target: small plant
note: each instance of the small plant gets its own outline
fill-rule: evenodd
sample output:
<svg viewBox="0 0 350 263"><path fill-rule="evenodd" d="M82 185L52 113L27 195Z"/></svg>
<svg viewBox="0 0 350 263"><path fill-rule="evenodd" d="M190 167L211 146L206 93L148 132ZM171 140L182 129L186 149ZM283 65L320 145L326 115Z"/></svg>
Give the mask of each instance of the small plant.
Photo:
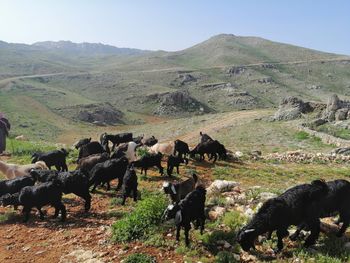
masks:
<svg viewBox="0 0 350 263"><path fill-rule="evenodd" d="M156 262L155 258L145 254L139 253L135 253L137 254L132 254L127 257L123 262L126 263L156 263Z"/></svg>
<svg viewBox="0 0 350 263"><path fill-rule="evenodd" d="M243 225L246 221L246 217L237 211L233 211L226 213L223 218L223 223L233 231L238 231Z"/></svg>
<svg viewBox="0 0 350 263"><path fill-rule="evenodd" d="M309 134L307 132L303 131L300 131L295 134L295 139L299 140L300 141L305 140L309 138Z"/></svg>
<svg viewBox="0 0 350 263"><path fill-rule="evenodd" d="M135 210L122 219L116 222L112 226L113 235L112 237L114 241L119 242L125 242L133 240L142 239L146 238L156 227L161 221L161 217L166 207L167 203L165 196L158 196L153 195L153 196L145 198L145 199L137 203Z"/></svg>
<svg viewBox="0 0 350 263"><path fill-rule="evenodd" d="M216 230L211 233L207 233L202 236L201 239L204 245L210 252L215 254L218 253L218 241L222 241L222 240L226 241L232 245L234 244L234 240L236 235L234 231L227 232L220 230Z"/></svg>
<svg viewBox="0 0 350 263"><path fill-rule="evenodd" d="M137 156L139 156L141 158L145 156L149 156L150 154L148 151L148 149L143 147L139 147L141 148L137 148Z"/></svg>
<svg viewBox="0 0 350 263"><path fill-rule="evenodd" d="M222 251L220 252L216 255L215 260L214 262L217 263L229 263L240 262L236 260L232 253L226 251Z"/></svg>

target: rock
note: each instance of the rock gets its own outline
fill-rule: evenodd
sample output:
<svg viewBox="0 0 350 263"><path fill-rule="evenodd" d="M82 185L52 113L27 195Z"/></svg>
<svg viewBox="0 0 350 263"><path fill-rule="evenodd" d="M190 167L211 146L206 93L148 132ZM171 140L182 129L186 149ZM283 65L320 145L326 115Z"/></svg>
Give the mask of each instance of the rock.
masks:
<svg viewBox="0 0 350 263"><path fill-rule="evenodd" d="M242 153L243 152L237 151L235 152L235 156L237 156L239 158L243 157L244 154Z"/></svg>
<svg viewBox="0 0 350 263"><path fill-rule="evenodd" d="M227 250L231 248L232 246L230 243L225 240L220 240L216 241L216 244L221 247L222 247Z"/></svg>
<svg viewBox="0 0 350 263"><path fill-rule="evenodd" d="M346 120L348 112L348 109L346 108L342 108L338 110L335 113L335 120L338 121Z"/></svg>
<svg viewBox="0 0 350 263"><path fill-rule="evenodd" d="M272 83L273 81L272 77L267 77L265 78L260 79L259 78L258 83Z"/></svg>
<svg viewBox="0 0 350 263"><path fill-rule="evenodd" d="M244 213L244 214L247 218L251 219L255 213L251 208L248 208Z"/></svg>
<svg viewBox="0 0 350 263"><path fill-rule="evenodd" d="M262 192L261 194L260 192L258 199L259 197L259 200L263 202L273 198L277 197L277 194L276 194L269 192Z"/></svg>
<svg viewBox="0 0 350 263"><path fill-rule="evenodd" d="M233 66L235 67L231 67L226 70L226 73L230 75L234 75L232 76L238 75L244 73L246 68L242 66Z"/></svg>
<svg viewBox="0 0 350 263"><path fill-rule="evenodd" d="M279 106L278 110L275 114L273 118L275 120L281 121L282 120L293 120L301 117L303 113L307 113L311 111L312 111L312 106L311 108L310 103L306 103L301 100L301 99L294 97L287 97L282 100Z"/></svg>
<svg viewBox="0 0 350 263"><path fill-rule="evenodd" d="M350 147L341 147L343 148L338 148L332 151L331 154L338 154L350 156Z"/></svg>
<svg viewBox="0 0 350 263"><path fill-rule="evenodd" d="M208 195L218 193L226 192L230 191L235 187L239 185L239 183L234 181L220 180L215 180L207 189L207 191Z"/></svg>
<svg viewBox="0 0 350 263"><path fill-rule="evenodd" d="M209 211L208 215L210 220L214 221L216 220L224 214L226 210L224 207L217 206L213 208L211 208L213 209Z"/></svg>
<svg viewBox="0 0 350 263"><path fill-rule="evenodd" d="M336 94L333 94L329 99L328 101L326 110L329 112L331 111L335 111L339 109L340 107L341 109L342 104L339 98Z"/></svg>
<svg viewBox="0 0 350 263"><path fill-rule="evenodd" d="M319 119L316 119L310 122L309 125L311 127L317 127L326 123L328 121L326 120L321 118L317 118Z"/></svg>

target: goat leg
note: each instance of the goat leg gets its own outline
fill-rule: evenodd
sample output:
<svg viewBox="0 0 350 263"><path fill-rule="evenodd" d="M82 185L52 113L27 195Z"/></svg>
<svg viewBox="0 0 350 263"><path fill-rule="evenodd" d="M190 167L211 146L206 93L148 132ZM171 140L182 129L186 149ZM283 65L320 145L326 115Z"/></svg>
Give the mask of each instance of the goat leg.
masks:
<svg viewBox="0 0 350 263"><path fill-rule="evenodd" d="M189 231L191 227L189 226L191 225L185 225L184 229L185 233L185 242L186 246L189 246L189 242L190 244L189 239Z"/></svg>
<svg viewBox="0 0 350 263"><path fill-rule="evenodd" d="M180 231L181 227L182 226L178 225L176 227L176 241L179 241L180 237Z"/></svg>
<svg viewBox="0 0 350 263"><path fill-rule="evenodd" d="M307 223L308 226L310 227L311 233L307 238L304 244L305 247L310 247L308 246L314 245L319 235L320 231L320 220L317 218Z"/></svg>
<svg viewBox="0 0 350 263"><path fill-rule="evenodd" d="M288 233L287 228L281 228L283 229L278 229L276 233L277 235L278 240L277 249L275 252L280 252L283 248L283 238L287 236L288 236L289 232Z"/></svg>
<svg viewBox="0 0 350 263"><path fill-rule="evenodd" d="M336 233L337 237L341 237L344 233L349 225L350 221L350 217L349 216L345 216L345 218L343 218L343 223L341 227L337 233L337 235Z"/></svg>
<svg viewBox="0 0 350 263"><path fill-rule="evenodd" d="M291 234L289 238L291 239L289 240L296 241L300 233L306 226L303 222L302 224L298 225L296 230L292 235Z"/></svg>

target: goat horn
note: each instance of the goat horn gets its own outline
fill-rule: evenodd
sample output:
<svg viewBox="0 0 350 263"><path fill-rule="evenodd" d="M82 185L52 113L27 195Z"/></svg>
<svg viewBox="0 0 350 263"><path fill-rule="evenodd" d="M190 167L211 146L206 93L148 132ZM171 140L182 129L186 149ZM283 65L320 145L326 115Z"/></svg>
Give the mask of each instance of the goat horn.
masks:
<svg viewBox="0 0 350 263"><path fill-rule="evenodd" d="M247 229L243 232L246 233L254 232L256 230L254 229Z"/></svg>

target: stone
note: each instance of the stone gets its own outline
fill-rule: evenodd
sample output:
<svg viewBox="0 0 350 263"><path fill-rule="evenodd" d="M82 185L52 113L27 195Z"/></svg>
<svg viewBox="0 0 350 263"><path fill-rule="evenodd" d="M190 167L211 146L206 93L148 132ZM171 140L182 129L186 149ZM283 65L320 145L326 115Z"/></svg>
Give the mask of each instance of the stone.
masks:
<svg viewBox="0 0 350 263"><path fill-rule="evenodd" d="M335 113L335 120L338 121L346 120L348 112L348 109L346 108L340 108L342 109L338 109Z"/></svg>
<svg viewBox="0 0 350 263"><path fill-rule="evenodd" d="M303 113L307 113L313 110L310 104L311 103L304 102L300 99L296 97L287 97L283 99L282 100L277 111L274 116L273 119L278 121L285 120L293 120L301 117Z"/></svg>
<svg viewBox="0 0 350 263"><path fill-rule="evenodd" d="M234 181L220 180L215 180L207 189L207 191L208 195L216 193L219 193L231 191L233 188L239 185L239 183Z"/></svg>
<svg viewBox="0 0 350 263"><path fill-rule="evenodd" d="M217 206L213 208L211 208L213 209L209 211L208 215L210 220L214 221L218 219L219 217L223 216L226 210L224 207Z"/></svg>
<svg viewBox="0 0 350 263"><path fill-rule="evenodd" d="M277 195L273 193L269 192L263 192L261 193L260 193L258 197L260 200L261 201L263 202L273 198L277 197Z"/></svg>

